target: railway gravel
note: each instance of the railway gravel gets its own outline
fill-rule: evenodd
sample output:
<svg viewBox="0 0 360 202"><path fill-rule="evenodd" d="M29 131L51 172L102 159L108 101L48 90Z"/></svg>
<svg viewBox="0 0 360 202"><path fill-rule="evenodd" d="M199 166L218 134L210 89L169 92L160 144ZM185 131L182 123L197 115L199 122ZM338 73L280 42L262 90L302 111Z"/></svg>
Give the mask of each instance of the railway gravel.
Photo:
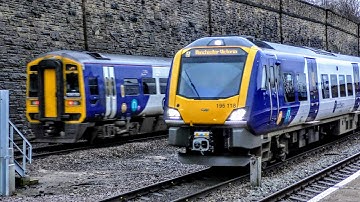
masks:
<svg viewBox="0 0 360 202"><path fill-rule="evenodd" d="M203 168L204 166L184 165L177 161L176 152L173 147L168 146L166 139L143 142L130 143L114 147L94 149L83 151L78 151L67 154L52 156L35 160L29 167L29 176L39 180L39 184L21 188L16 190L16 195L9 197L0 199L6 201L98 201L120 193L125 192L160 181L172 178L174 175L179 176Z"/></svg>
<svg viewBox="0 0 360 202"><path fill-rule="evenodd" d="M243 182L238 182L230 185L208 195L202 200L207 201L235 201L239 202L246 201L258 201L266 196L271 194L307 177L337 162L353 155L360 151L360 136L350 138L345 142L336 144L332 148L308 157L299 160L296 164L286 165L274 172L263 172L262 177L262 187L251 187L249 181Z"/></svg>
<svg viewBox="0 0 360 202"><path fill-rule="evenodd" d="M167 145L167 139L144 142L131 143L114 147L79 151L68 154L54 156L41 159L36 159L30 166L30 170L29 175L33 178L39 179L40 184L18 189L16 195L1 199L5 201L96 201L144 186L167 179L204 168L203 166L189 165L182 164L177 160L175 148ZM331 149L308 157L300 160L294 165L285 165L283 168L273 172L263 172L262 187L251 187L248 181L235 183L221 189L199 200L204 201L256 201L299 180L316 172L323 168L349 156L359 151L360 137L355 137L344 143L338 144Z"/></svg>

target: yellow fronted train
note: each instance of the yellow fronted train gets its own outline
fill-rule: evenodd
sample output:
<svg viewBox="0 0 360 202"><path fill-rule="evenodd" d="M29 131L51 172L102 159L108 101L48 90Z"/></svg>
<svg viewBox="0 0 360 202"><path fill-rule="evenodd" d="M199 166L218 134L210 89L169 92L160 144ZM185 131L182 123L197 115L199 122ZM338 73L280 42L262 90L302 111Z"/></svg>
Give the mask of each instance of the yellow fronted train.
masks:
<svg viewBox="0 0 360 202"><path fill-rule="evenodd" d="M53 143L74 143L81 139L85 139L92 142L97 138L107 138L120 135L146 133L155 131L166 130L166 126L162 117L163 113L163 101L171 59L157 57L105 54L93 52L86 52L62 50L42 54L27 64L26 116L38 141Z"/></svg>
<svg viewBox="0 0 360 202"><path fill-rule="evenodd" d="M235 36L224 36L222 37L207 37L199 39L178 51L174 58L170 73L165 105L165 121L169 127L169 144L185 149L179 153L179 160L185 163L218 166L244 166L248 164L251 156L261 156L263 163L280 160L284 160L291 152L306 148L316 142L353 131L359 129L359 108L360 100L359 69L360 57L342 55L308 47L297 47L262 41L247 37Z"/></svg>

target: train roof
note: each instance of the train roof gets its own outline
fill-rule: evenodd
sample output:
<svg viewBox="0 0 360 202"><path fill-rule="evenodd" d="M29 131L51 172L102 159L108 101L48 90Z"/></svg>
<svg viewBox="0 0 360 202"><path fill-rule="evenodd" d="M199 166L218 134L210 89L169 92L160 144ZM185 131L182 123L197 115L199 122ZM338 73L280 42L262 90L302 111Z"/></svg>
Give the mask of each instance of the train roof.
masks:
<svg viewBox="0 0 360 202"><path fill-rule="evenodd" d="M301 47L282 44L258 40L253 37L249 36L215 36L213 37L205 37L197 40L189 44L186 48L189 48L199 46L212 46L216 45L216 41L222 41L219 46L223 45L232 46L242 46L249 47L256 46L263 50L266 53L271 53L278 54L276 53L287 54L294 54L305 57L323 58L356 62L360 62L360 57L338 54L319 49L303 46Z"/></svg>
<svg viewBox="0 0 360 202"><path fill-rule="evenodd" d="M324 58L331 59L347 61L356 62L360 62L360 58L355 56L346 55L338 54L319 49L303 46L304 47L299 47L281 44L269 42L263 42L272 47L272 49L264 48L265 52L272 52L273 50L284 53L289 53L294 54L301 55L305 57Z"/></svg>
<svg viewBox="0 0 360 202"><path fill-rule="evenodd" d="M88 63L96 63L115 64L119 64L140 65L164 66L170 66L171 62L172 62L172 58L158 57L145 56L131 55L123 55L103 53L83 51L60 50L46 53L39 56L39 57L43 57L47 55L58 55L70 58L83 64Z"/></svg>

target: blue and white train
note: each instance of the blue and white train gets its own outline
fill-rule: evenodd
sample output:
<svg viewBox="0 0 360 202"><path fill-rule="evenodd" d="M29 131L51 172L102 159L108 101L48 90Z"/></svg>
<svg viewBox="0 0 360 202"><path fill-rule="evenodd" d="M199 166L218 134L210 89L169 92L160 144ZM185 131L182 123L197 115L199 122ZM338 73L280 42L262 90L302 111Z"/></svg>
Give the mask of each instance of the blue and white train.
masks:
<svg viewBox="0 0 360 202"><path fill-rule="evenodd" d="M247 37L230 36L228 37L207 37L199 39L177 52L174 58L171 70L165 106L165 120L169 128L169 144L179 147L184 148L184 152L179 153L179 160L185 163L210 165L215 166L244 166L248 164L252 155L261 156L264 163L275 160L282 160L293 150L298 150L320 140L350 132L359 128L360 96L359 73L360 57L342 55L308 47L297 47L262 41Z"/></svg>
<svg viewBox="0 0 360 202"><path fill-rule="evenodd" d="M92 52L83 52L63 50L42 54L27 64L26 116L38 141L44 142L73 143L81 139L86 139L92 142L97 138L105 138L123 134L135 134L166 130L166 126L162 117L163 111L163 100L166 88L171 59L155 57L123 55L104 54Z"/></svg>

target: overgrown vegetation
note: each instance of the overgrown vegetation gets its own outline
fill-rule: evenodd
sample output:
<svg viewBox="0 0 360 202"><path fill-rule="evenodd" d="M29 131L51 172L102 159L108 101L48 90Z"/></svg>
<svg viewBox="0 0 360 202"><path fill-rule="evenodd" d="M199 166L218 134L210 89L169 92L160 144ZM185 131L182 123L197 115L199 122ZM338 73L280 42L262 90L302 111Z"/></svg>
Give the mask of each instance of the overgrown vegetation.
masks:
<svg viewBox="0 0 360 202"><path fill-rule="evenodd" d="M347 18L355 21L359 23L360 23L360 0L306 0L307 2L326 8L334 11L342 15Z"/></svg>

